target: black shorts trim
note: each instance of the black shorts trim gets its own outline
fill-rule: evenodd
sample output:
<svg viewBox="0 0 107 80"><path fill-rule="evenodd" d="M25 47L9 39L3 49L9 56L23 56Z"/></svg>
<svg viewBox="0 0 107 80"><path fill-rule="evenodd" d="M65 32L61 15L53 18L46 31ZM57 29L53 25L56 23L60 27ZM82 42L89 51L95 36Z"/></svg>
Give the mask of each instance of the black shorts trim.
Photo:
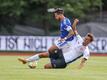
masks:
<svg viewBox="0 0 107 80"><path fill-rule="evenodd" d="M71 63L75 61L84 55L81 55L71 61L67 63L67 64Z"/></svg>
<svg viewBox="0 0 107 80"><path fill-rule="evenodd" d="M53 68L65 68L67 65L64 58L63 54L61 49L56 49L53 53L49 53L50 60Z"/></svg>

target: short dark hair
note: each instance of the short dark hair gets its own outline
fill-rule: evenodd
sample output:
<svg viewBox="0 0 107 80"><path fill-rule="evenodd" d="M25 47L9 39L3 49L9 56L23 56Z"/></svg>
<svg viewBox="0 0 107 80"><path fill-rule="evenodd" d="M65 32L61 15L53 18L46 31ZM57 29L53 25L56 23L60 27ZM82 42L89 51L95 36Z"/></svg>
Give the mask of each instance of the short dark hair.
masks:
<svg viewBox="0 0 107 80"><path fill-rule="evenodd" d="M94 41L94 37L92 33L88 33L87 36L91 38L91 42Z"/></svg>
<svg viewBox="0 0 107 80"><path fill-rule="evenodd" d="M64 10L61 8L55 8L54 14L55 13L60 14L64 14Z"/></svg>

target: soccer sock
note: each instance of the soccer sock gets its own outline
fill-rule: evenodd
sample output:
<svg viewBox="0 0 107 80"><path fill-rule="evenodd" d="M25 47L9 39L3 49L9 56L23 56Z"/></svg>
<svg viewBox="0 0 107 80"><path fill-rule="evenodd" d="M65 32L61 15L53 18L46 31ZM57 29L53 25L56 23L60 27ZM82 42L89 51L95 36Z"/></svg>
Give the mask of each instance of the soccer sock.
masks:
<svg viewBox="0 0 107 80"><path fill-rule="evenodd" d="M37 54L35 55L30 57L26 59L28 62L38 61L40 59L39 54Z"/></svg>

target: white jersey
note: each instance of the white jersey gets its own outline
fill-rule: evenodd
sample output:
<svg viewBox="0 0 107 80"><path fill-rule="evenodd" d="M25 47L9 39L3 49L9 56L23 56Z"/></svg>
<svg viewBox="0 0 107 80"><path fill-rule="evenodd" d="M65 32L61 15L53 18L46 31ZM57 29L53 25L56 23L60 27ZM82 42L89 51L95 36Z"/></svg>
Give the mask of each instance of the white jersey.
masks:
<svg viewBox="0 0 107 80"><path fill-rule="evenodd" d="M88 59L90 55L89 50L87 46L83 46L83 38L82 40L81 36L78 35L74 38L76 38L76 42L75 45L74 45L70 47L70 51L69 51L65 53L63 53L65 60L66 63L69 63L74 61L82 56L84 56L82 57Z"/></svg>
<svg viewBox="0 0 107 80"><path fill-rule="evenodd" d="M62 49L63 53L65 53L69 51L70 51L70 47L72 47L76 42L76 37L75 39L76 36L73 37L75 38L71 41L63 41L57 40L55 41L55 45L60 49Z"/></svg>

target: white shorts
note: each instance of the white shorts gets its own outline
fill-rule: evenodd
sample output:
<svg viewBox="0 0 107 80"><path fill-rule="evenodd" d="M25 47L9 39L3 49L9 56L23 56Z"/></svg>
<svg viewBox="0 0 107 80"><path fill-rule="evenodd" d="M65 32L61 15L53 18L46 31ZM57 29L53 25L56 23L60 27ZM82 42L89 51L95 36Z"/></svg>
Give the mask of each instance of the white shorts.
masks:
<svg viewBox="0 0 107 80"><path fill-rule="evenodd" d="M73 37L75 38L71 41L64 41L62 42L58 40L55 41L55 45L60 49L62 49L63 53L64 53L69 51L72 46L73 48L73 44L74 46L76 42L76 37Z"/></svg>

